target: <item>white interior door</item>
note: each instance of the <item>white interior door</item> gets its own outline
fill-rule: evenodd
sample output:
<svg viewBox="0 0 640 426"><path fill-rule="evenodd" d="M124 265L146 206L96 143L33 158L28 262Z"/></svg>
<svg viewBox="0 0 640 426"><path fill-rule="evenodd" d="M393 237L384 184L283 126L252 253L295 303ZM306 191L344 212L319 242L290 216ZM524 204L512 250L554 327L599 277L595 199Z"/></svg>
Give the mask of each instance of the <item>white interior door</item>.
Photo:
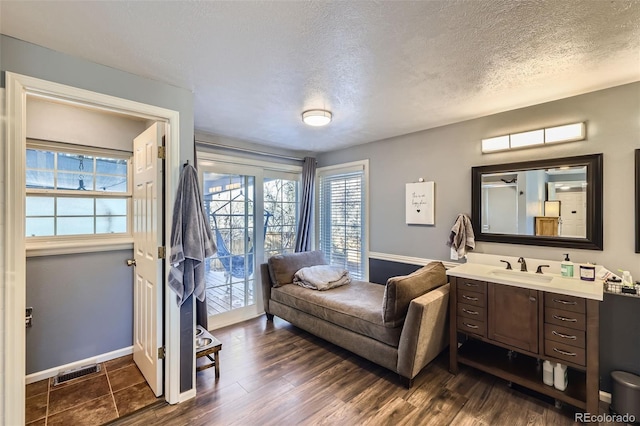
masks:
<svg viewBox="0 0 640 426"><path fill-rule="evenodd" d="M584 191L576 192L564 192L558 191L555 198L561 201L561 210L562 228L561 236L586 238L586 199Z"/></svg>
<svg viewBox="0 0 640 426"><path fill-rule="evenodd" d="M134 361L157 397L163 393L163 360L158 358L158 350L162 345L162 262L158 258L158 248L162 243L162 190L162 162L158 160L158 148L161 144L162 134L158 122L134 139L133 218L135 272L134 289Z"/></svg>

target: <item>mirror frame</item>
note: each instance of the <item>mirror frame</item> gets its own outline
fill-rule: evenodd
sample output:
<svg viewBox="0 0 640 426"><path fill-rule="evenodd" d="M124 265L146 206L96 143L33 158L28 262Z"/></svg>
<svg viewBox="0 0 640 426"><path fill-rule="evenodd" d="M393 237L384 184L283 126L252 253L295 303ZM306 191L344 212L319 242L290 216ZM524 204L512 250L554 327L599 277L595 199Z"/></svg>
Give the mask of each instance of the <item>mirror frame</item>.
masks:
<svg viewBox="0 0 640 426"><path fill-rule="evenodd" d="M640 253L640 149L636 149L636 253Z"/></svg>
<svg viewBox="0 0 640 426"><path fill-rule="evenodd" d="M557 247L596 250L603 250L603 170L602 153L578 156L483 166L472 167L472 223L476 241ZM481 211L481 186L483 174L516 171L563 167L566 166L587 166L587 185L586 238L577 238L506 234L499 234L483 233L480 226L482 222ZM636 240L640 239L640 221L636 219ZM639 172L637 159L636 164L636 176ZM638 177L636 177L636 184L638 187ZM636 159L640 154L636 153Z"/></svg>

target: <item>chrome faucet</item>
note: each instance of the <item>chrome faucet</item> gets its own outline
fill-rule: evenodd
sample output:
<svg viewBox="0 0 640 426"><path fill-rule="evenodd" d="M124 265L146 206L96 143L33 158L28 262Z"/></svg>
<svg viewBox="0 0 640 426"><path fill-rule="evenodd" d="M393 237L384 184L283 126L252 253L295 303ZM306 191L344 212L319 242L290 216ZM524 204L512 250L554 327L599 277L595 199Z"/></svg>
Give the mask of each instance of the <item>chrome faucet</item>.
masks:
<svg viewBox="0 0 640 426"><path fill-rule="evenodd" d="M527 272L527 267L525 259L522 257L520 257L517 262L521 264L521 272Z"/></svg>

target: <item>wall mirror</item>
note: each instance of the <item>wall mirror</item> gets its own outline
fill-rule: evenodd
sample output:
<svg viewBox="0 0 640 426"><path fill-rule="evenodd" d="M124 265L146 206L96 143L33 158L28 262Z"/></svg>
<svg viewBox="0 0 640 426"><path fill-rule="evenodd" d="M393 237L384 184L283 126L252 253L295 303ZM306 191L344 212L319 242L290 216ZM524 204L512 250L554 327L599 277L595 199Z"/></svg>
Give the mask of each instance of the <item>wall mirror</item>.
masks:
<svg viewBox="0 0 640 426"><path fill-rule="evenodd" d="M602 153L582 156L474 167L472 169L472 220L476 241L496 242L599 250L603 250Z"/></svg>

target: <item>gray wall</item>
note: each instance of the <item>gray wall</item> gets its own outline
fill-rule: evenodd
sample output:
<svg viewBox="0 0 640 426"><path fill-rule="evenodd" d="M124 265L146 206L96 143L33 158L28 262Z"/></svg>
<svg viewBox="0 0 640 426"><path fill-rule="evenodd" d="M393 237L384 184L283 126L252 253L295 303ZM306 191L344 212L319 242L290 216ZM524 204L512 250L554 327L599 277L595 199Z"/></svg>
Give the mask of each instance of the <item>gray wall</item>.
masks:
<svg viewBox="0 0 640 426"><path fill-rule="evenodd" d="M8 71L130 100L173 110L180 112L180 145L181 161L193 158L193 95L191 91L84 60L0 34L0 64L2 71Z"/></svg>
<svg viewBox="0 0 640 426"><path fill-rule="evenodd" d="M12 72L126 99L178 111L180 115L180 162L193 159L193 125L193 93L188 90L128 73L51 50L7 36L0 35L0 70ZM181 352L181 357L184 361L181 366L181 375L188 375L187 379L181 383L181 391L192 389L192 364L194 355L191 347L186 346ZM192 339L193 331L190 325L182 327L181 339ZM187 300L181 309L186 313L193 310L193 303ZM0 84L4 87L4 73ZM74 266L70 264L65 267L69 270ZM4 323L1 328L0 334L4 333ZM182 317L189 319L189 314ZM166 190L174 191L174 187Z"/></svg>
<svg viewBox="0 0 640 426"><path fill-rule="evenodd" d="M132 152L133 139L150 126L145 120L122 116L59 103L46 101L36 98L28 98L27 103L27 137L35 139L45 140Z"/></svg>
<svg viewBox="0 0 640 426"><path fill-rule="evenodd" d="M456 215L461 212L470 213L471 189L471 167L475 166L596 153L604 153L604 251L594 251L493 243L478 243L476 252L519 256L560 261L562 252L570 252L573 262L596 262L614 271L619 268L629 270L636 280L640 279L640 254L634 253L634 150L640 147L640 82L609 89L408 135L319 155L319 167L368 158L370 163L370 251L443 260L449 260L449 250L445 243ZM640 298L606 295L601 307L600 333L601 389L610 391L610 370L621 369L640 374L638 363L638 325L640 321ZM516 151L481 155L480 140L487 137L586 120L588 133L586 141ZM417 181L419 177L435 181L436 226L409 226L404 223L404 183Z"/></svg>
<svg viewBox="0 0 640 426"><path fill-rule="evenodd" d="M26 331L27 375L101 354L128 347L133 344L133 270L125 265L125 260L133 256L132 250L116 251L54 256L34 257L27 259L27 305L34 308L33 326Z"/></svg>
<svg viewBox="0 0 640 426"><path fill-rule="evenodd" d="M610 393L612 389L611 371L620 370L640 375L640 299L616 294L605 294L600 307L600 389Z"/></svg>
<svg viewBox="0 0 640 426"><path fill-rule="evenodd" d="M569 251L573 262L593 262L604 265L612 270L628 269L636 279L640 279L640 254L634 253L634 166L633 153L640 145L640 83L634 83L583 95L490 116L342 150L320 154L318 158L319 167L368 158L370 163L370 251L443 260L449 260L449 250L445 243L456 215L461 212L471 213L471 167L475 166L598 153L604 153L604 251L581 250L478 242L476 252L562 260L561 253ZM544 147L482 155L480 149L481 138L580 121L587 121L587 140ZM435 181L435 226L407 226L404 221L404 183L417 181L421 177L428 181Z"/></svg>

